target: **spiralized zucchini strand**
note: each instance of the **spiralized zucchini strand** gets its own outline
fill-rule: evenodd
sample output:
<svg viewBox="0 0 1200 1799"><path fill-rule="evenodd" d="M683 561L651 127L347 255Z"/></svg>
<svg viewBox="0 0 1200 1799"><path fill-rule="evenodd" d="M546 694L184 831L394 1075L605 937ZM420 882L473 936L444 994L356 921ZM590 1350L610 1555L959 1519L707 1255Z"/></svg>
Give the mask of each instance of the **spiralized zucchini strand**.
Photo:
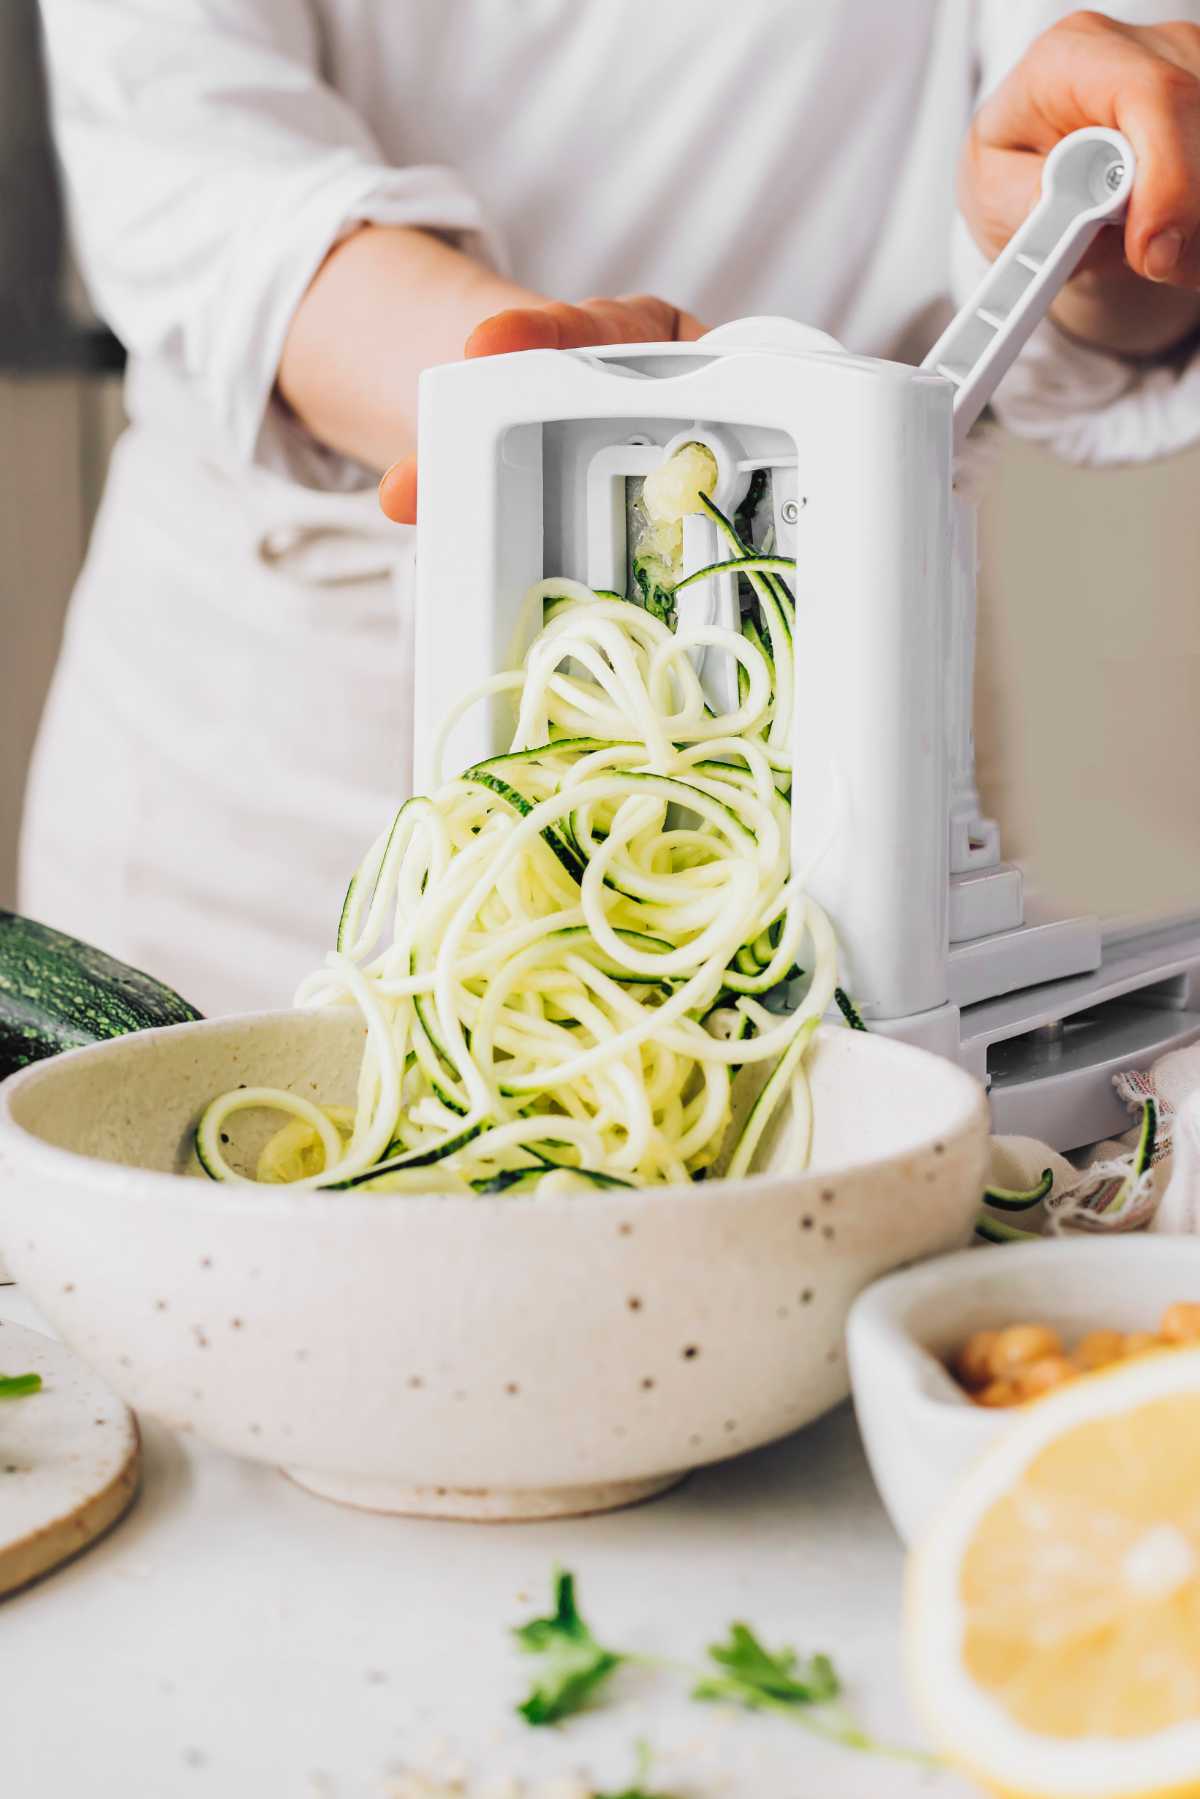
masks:
<svg viewBox="0 0 1200 1799"><path fill-rule="evenodd" d="M215 1179L252 1184L222 1153L230 1118L243 1107L275 1107L290 1120L259 1169L307 1168L292 1187L503 1192L547 1182L546 1189L698 1179L721 1157L729 1173L752 1171L771 1096L730 1156L731 1084L739 1067L771 1061L796 1082L795 1117L809 1105L802 1060L837 985L837 948L830 922L793 876L789 860L793 604L782 577L790 562L755 552L701 493L731 549L719 568L743 573L755 598L739 632L713 626L677 632L638 604L564 580L539 582L523 608L521 665L499 673L459 706L512 692L517 714L510 748L404 805L367 853L346 894L335 950L299 990L299 1005L351 1007L367 1027L352 1124L289 1093L257 1089L222 1095L200 1121L203 1168ZM709 711L689 653L703 645L736 659L739 704L721 716Z"/></svg>

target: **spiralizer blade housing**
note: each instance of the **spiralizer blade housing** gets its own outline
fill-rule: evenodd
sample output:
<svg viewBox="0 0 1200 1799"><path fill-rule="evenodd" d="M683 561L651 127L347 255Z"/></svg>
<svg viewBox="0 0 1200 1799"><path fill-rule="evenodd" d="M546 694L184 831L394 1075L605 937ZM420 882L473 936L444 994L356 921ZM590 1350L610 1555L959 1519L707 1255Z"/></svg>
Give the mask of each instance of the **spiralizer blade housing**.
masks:
<svg viewBox="0 0 1200 1799"><path fill-rule="evenodd" d="M793 862L838 927L847 984L870 1025L960 1059L991 1086L996 1128L1033 1132L1069 1149L1126 1124L1108 1077L1200 1032L1200 920L1105 945L1096 919L1068 919L1025 903L1020 870L1002 861L997 826L981 816L974 780L971 717L975 624L976 533L972 506L954 488L955 455L994 388L1098 232L1123 213L1135 173L1132 149L1118 133L1094 128L1064 139L1047 160L1040 202L920 368L848 354L828 335L785 319L750 319L723 326L697 342L529 352L437 367L421 377L415 645L414 775L417 791L507 746L512 714L503 695L462 713L438 750L442 723L470 691L513 664L539 621L522 615L524 595L543 576L568 576L595 588L629 592L640 483L679 444L703 442L717 461L716 505L730 515L758 479L755 543L796 559ZM737 624L735 578L718 574L679 595L692 618ZM685 520L684 572L721 559L714 524L701 516ZM731 673L711 651L701 674L715 705L728 704Z"/></svg>

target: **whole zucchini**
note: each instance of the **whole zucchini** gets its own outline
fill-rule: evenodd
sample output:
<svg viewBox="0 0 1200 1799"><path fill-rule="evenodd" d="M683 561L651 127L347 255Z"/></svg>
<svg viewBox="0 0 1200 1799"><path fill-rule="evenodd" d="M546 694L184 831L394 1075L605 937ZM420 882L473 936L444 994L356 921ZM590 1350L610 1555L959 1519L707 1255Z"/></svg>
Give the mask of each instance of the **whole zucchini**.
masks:
<svg viewBox="0 0 1200 1799"><path fill-rule="evenodd" d="M0 909L0 1078L31 1062L101 1040L144 1029L196 1020L201 1015L175 992L154 979L94 947L30 919Z"/></svg>

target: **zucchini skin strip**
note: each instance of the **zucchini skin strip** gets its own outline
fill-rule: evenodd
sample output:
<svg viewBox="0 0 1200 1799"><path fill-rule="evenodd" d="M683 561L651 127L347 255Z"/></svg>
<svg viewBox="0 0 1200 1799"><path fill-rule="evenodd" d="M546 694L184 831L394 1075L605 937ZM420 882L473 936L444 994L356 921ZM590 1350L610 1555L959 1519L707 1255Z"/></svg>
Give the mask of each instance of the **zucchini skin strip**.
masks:
<svg viewBox="0 0 1200 1799"><path fill-rule="evenodd" d="M1053 1187L1053 1170L1046 1168L1036 1186L1028 1190L1012 1190L989 1186L984 1189L984 1201L986 1205L1004 1211L1019 1212L1031 1209L1050 1195Z"/></svg>
<svg viewBox="0 0 1200 1799"><path fill-rule="evenodd" d="M1158 1136L1158 1107L1154 1098L1148 1097L1144 1100L1140 1134L1130 1173L1115 1196L1104 1209L1101 1215L1106 1216L1120 1211L1129 1198L1133 1190L1150 1168L1153 1162Z"/></svg>
<svg viewBox="0 0 1200 1799"><path fill-rule="evenodd" d="M975 1235L982 1240L996 1244L1003 1244L1017 1242L1041 1242L1045 1240L1040 1233L1021 1230L982 1213L976 1223Z"/></svg>
<svg viewBox="0 0 1200 1799"><path fill-rule="evenodd" d="M834 998L839 1010L842 1014L848 1027L852 1030L866 1032L868 1028L864 1022L858 1009L843 988L839 986L835 990Z"/></svg>

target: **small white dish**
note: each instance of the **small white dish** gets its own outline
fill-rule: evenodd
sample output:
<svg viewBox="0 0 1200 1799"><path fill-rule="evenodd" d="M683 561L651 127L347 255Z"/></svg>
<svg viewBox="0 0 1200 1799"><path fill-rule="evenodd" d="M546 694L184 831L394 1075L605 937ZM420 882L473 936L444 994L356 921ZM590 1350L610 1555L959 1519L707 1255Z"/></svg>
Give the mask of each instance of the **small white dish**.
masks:
<svg viewBox="0 0 1200 1799"><path fill-rule="evenodd" d="M191 1132L204 1105L238 1082L287 1087L328 1103L352 1104L364 1033L358 1015L336 1010L205 1021L126 1037L34 1065L0 1087L0 1238L19 1280L66 1341L136 1408L245 1457L277 1464L322 1496L375 1509L485 1518L566 1514L630 1502L666 1488L690 1468L776 1439L835 1405L848 1391L843 1328L853 1296L886 1269L959 1246L970 1234L988 1153L983 1091L951 1063L880 1036L827 1027L816 1038L811 1066L815 1116L813 1164L805 1173L563 1197L313 1192L216 1184L194 1176ZM230 1122L232 1160L250 1158L276 1120L248 1111Z"/></svg>
<svg viewBox="0 0 1200 1799"><path fill-rule="evenodd" d="M1126 1331L1156 1329L1166 1307L1177 1300L1200 1300L1200 1239L1119 1235L1107 1238L1080 1237L1022 1245L972 1249L881 1279L857 1298L848 1320L848 1352L856 1412L874 1479L899 1536L909 1543L919 1536L958 1477L1012 1421L1013 1411L973 1405L948 1371L946 1361L974 1331L1030 1321L1047 1323L1060 1331L1068 1347L1090 1329L1108 1327Z"/></svg>

